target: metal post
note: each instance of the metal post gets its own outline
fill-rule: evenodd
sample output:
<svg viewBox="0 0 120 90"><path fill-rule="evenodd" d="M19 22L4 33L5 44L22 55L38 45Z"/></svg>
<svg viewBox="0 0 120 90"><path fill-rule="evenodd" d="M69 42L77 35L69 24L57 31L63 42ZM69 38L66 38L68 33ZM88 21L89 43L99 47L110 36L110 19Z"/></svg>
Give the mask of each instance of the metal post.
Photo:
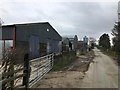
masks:
<svg viewBox="0 0 120 90"><path fill-rule="evenodd" d="M53 68L54 60L54 54L52 54L52 66Z"/></svg>
<svg viewBox="0 0 120 90"><path fill-rule="evenodd" d="M51 55L50 53L49 60L49 67L51 70L52 66L51 57Z"/></svg>
<svg viewBox="0 0 120 90"><path fill-rule="evenodd" d="M39 60L37 60L37 78L39 78L39 68L38 70L39 64Z"/></svg>

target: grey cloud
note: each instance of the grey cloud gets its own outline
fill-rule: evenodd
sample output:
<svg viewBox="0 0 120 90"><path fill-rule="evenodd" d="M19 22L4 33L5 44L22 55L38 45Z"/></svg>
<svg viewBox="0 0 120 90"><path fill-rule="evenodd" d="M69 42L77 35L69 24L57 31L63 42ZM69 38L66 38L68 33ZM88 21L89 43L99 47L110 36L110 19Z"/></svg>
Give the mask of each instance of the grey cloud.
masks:
<svg viewBox="0 0 120 90"><path fill-rule="evenodd" d="M9 23L13 23L30 22L47 21L51 23L56 30L62 35L73 34L77 34L79 38L81 38L86 35L88 36L92 36L96 38L98 38L100 34L105 32L110 33L114 23L117 18L117 3L112 3L114 4L108 2L104 3L96 2L71 2L47 3L41 3L33 2L28 3L20 2L18 3L17 1L13 3L8 4L2 8L6 8L5 11L6 12L2 11L2 13L7 14L4 18L4 15L3 18L4 22Z"/></svg>

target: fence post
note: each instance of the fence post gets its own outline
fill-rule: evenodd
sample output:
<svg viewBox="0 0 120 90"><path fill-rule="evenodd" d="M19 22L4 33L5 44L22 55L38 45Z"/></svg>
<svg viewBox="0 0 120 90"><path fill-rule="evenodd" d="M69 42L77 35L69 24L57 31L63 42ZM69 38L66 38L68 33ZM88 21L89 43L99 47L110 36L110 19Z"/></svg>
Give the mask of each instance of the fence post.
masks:
<svg viewBox="0 0 120 90"><path fill-rule="evenodd" d="M13 62L12 64L10 60L10 70L12 72L14 72L14 64ZM10 83L11 86L11 90L14 90L14 81L13 79ZM14 77L14 74L11 74L10 76L11 78Z"/></svg>
<svg viewBox="0 0 120 90"><path fill-rule="evenodd" d="M55 53L51 54L51 65L53 68L54 58L54 54Z"/></svg>
<svg viewBox="0 0 120 90"><path fill-rule="evenodd" d="M23 85L25 85L25 90L27 90L29 87L29 80L30 72L29 59L29 54L25 54L24 59L24 67L26 69L22 72L26 75L23 77Z"/></svg>

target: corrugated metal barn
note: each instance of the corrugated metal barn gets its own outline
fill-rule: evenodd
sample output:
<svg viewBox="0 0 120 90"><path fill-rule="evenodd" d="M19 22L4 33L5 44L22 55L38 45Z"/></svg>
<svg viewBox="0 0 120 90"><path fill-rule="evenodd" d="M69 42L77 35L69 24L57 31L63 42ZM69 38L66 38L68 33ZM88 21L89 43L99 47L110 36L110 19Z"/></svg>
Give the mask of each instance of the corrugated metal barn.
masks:
<svg viewBox="0 0 120 90"><path fill-rule="evenodd" d="M2 26L2 40L13 40L13 46L17 51L18 49L18 51L20 55L19 54L20 58L19 56L20 59L22 54L22 57L25 53L29 53L30 55L30 59L36 58L50 53L57 53L61 51L60 43L62 39L62 38L59 34L48 22L43 22L45 23L34 23L22 24L6 25Z"/></svg>

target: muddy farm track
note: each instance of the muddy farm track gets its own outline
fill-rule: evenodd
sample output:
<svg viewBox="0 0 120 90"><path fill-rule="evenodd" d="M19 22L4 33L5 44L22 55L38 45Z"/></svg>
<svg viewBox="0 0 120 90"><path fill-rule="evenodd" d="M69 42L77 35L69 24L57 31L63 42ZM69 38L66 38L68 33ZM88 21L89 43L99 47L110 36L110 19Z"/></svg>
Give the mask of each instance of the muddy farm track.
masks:
<svg viewBox="0 0 120 90"><path fill-rule="evenodd" d="M33 88L118 88L118 67L113 61L110 57L107 56L102 53L97 49L94 49L95 56L92 54L85 55L83 56L79 56L79 58L74 62L70 65L64 68L66 69L59 71L54 71L49 73L40 81L35 85L34 84Z"/></svg>

